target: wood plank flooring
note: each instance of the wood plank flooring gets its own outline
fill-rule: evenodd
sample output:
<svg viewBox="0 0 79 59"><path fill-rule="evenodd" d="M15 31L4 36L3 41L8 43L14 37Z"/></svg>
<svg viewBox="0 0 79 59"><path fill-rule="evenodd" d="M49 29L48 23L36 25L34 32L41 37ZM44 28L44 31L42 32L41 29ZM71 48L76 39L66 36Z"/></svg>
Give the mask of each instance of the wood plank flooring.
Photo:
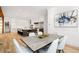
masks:
<svg viewBox="0 0 79 59"><path fill-rule="evenodd" d="M0 50L0 54L1 52L4 53L14 53L15 51L15 47L14 47L12 39L16 39L20 44L20 45L24 45L23 44L20 40L20 36L16 33L6 33L4 34L0 34L0 42L4 42L2 43L4 44L0 45L1 49Z"/></svg>
<svg viewBox="0 0 79 59"><path fill-rule="evenodd" d="M72 46L66 44L64 49L65 53L79 53L79 48Z"/></svg>

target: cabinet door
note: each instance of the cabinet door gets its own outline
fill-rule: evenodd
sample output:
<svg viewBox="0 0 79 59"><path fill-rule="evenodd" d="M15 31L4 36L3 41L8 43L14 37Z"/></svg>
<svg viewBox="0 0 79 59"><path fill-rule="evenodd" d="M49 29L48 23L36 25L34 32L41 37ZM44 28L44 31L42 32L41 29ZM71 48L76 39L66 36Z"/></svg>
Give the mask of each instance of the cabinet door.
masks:
<svg viewBox="0 0 79 59"><path fill-rule="evenodd" d="M0 33L2 33L2 17L0 17Z"/></svg>

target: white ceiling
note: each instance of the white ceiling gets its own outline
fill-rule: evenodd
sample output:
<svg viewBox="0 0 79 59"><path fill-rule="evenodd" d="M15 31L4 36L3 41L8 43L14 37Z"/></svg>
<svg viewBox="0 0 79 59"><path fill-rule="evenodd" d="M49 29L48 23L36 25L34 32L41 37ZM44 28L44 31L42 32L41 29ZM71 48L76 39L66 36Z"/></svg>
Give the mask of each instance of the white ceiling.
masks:
<svg viewBox="0 0 79 59"><path fill-rule="evenodd" d="M70 8L78 8L78 6L6 6L2 6L2 10L4 14L4 16L11 17L37 17L46 16L47 12L47 8L52 8L50 7L57 8L63 8L64 7L65 9Z"/></svg>
<svg viewBox="0 0 79 59"><path fill-rule="evenodd" d="M42 6L2 6L2 10L4 14L4 16L11 17L36 17L45 16L46 15L46 11L48 7Z"/></svg>

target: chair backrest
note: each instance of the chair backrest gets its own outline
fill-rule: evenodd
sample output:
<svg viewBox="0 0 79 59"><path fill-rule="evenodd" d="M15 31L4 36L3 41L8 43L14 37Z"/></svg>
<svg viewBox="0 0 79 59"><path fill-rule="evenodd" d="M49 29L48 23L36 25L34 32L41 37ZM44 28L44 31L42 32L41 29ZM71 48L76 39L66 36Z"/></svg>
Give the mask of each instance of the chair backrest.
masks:
<svg viewBox="0 0 79 59"><path fill-rule="evenodd" d="M13 38L13 42L14 44L16 49L16 53L32 53L32 51L26 46L21 47L15 38L14 40Z"/></svg>
<svg viewBox="0 0 79 59"><path fill-rule="evenodd" d="M36 34L40 35L44 34L40 31Z"/></svg>
<svg viewBox="0 0 79 59"><path fill-rule="evenodd" d="M59 43L57 49L64 49L65 44L66 42L67 36L62 37L64 38L59 39Z"/></svg>
<svg viewBox="0 0 79 59"><path fill-rule="evenodd" d="M30 36L35 36L35 33L34 32L30 32L29 35Z"/></svg>
<svg viewBox="0 0 79 59"><path fill-rule="evenodd" d="M19 44L16 40L17 39L13 39L13 42L16 49L16 53L23 53L23 52Z"/></svg>
<svg viewBox="0 0 79 59"><path fill-rule="evenodd" d="M47 53L56 53L56 51L58 44L59 39L57 38L58 39L54 40L48 49Z"/></svg>

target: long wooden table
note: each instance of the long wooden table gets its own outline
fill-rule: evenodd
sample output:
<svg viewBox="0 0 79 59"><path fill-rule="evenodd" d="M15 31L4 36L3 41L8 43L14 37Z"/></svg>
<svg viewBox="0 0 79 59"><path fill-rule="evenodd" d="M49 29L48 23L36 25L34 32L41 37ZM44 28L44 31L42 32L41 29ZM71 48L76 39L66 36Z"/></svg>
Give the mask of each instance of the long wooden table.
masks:
<svg viewBox="0 0 79 59"><path fill-rule="evenodd" d="M37 51L47 45L51 43L56 39L59 37L61 37L61 36L54 34L50 35L47 37L41 39L37 37L39 36L26 37L22 37L21 41L23 41L33 52Z"/></svg>

